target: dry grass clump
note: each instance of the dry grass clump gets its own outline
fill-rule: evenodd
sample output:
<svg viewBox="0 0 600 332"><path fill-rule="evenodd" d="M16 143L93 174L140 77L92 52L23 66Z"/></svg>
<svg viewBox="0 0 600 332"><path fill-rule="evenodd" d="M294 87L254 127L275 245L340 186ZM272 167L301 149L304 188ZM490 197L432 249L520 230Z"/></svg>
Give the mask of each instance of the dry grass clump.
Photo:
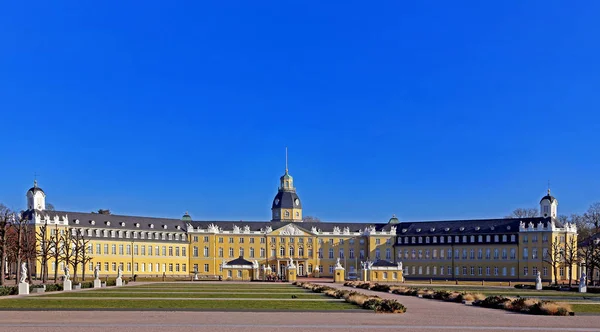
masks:
<svg viewBox="0 0 600 332"><path fill-rule="evenodd" d="M352 291L338 289L331 287L318 285L307 283L297 283L299 282L293 284L312 291L326 294L328 296L338 298L342 298L347 302L355 304L361 307L361 308L373 310L382 313L403 313L407 310L402 304L394 300L385 300L375 296L370 296Z"/></svg>

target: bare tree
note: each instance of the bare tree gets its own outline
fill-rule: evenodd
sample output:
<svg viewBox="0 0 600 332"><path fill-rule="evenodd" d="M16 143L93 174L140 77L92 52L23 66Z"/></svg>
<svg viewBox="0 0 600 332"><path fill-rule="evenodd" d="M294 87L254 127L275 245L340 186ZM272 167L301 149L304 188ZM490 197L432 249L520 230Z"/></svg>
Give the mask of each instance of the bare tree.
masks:
<svg viewBox="0 0 600 332"><path fill-rule="evenodd" d="M73 247L72 263L74 270L74 280L76 280L79 266L82 266L82 270L83 280L85 277L85 266L90 260L87 252L90 241L84 236L83 229L76 229L75 234L72 239Z"/></svg>
<svg viewBox="0 0 600 332"><path fill-rule="evenodd" d="M321 222L321 220L317 217L310 216L306 216L303 218L303 222Z"/></svg>
<svg viewBox="0 0 600 332"><path fill-rule="evenodd" d="M580 242L578 246L579 258L588 273L588 277L592 285L594 282L594 277L593 270L600 268L600 236L598 237L589 237Z"/></svg>
<svg viewBox="0 0 600 332"><path fill-rule="evenodd" d="M82 280L85 280L85 273L86 269L85 268L89 263L93 261L93 257L90 255L93 253L90 246L91 241L84 236L82 236L82 246L85 250L82 250L82 256L81 254L82 259L81 261L83 265L82 274Z"/></svg>
<svg viewBox="0 0 600 332"><path fill-rule="evenodd" d="M569 287L572 283L572 273L573 265L577 266L580 260L578 249L577 241L574 235L569 237L565 234L564 258L564 262L567 267L569 278Z"/></svg>
<svg viewBox="0 0 600 332"><path fill-rule="evenodd" d="M600 202L596 202L591 205L588 209L583 216L584 219L586 223L587 223L595 229L594 234L599 232L600 230Z"/></svg>
<svg viewBox="0 0 600 332"><path fill-rule="evenodd" d="M539 216L539 212L537 208L517 208L511 213L512 214L505 217L508 218L532 218L537 217Z"/></svg>
<svg viewBox="0 0 600 332"><path fill-rule="evenodd" d="M48 262L51 257L52 253L51 251L52 247L48 238L48 227L46 222L44 225L40 226L39 230L37 233L37 237L39 240L39 246L37 247L36 258L40 261L41 269L40 273L41 275L42 283L46 282L48 278Z"/></svg>
<svg viewBox="0 0 600 332"><path fill-rule="evenodd" d="M55 211L55 208L53 204L46 202L45 210L48 211Z"/></svg>
<svg viewBox="0 0 600 332"><path fill-rule="evenodd" d="M14 225L16 236L16 245L14 249L16 257L16 273L15 284L18 284L20 278L21 270L20 268L22 260L24 259L24 238L25 228L27 224L27 219L25 218L23 212L17 216L16 221Z"/></svg>
<svg viewBox="0 0 600 332"><path fill-rule="evenodd" d="M74 262L75 252L75 243L71 228L67 228L64 233L61 237L61 259L65 267L72 266Z"/></svg>
<svg viewBox="0 0 600 332"><path fill-rule="evenodd" d="M548 249L548 251L544 251L542 257L543 261L551 266L555 285L558 284L558 270L561 265L564 261L564 250L559 241L557 236L552 243L551 248Z"/></svg>
<svg viewBox="0 0 600 332"><path fill-rule="evenodd" d="M8 249L8 228L10 225L12 217L13 219L12 212L5 205L0 204L0 265L0 285L4 285L6 276L5 275L6 266Z"/></svg>
<svg viewBox="0 0 600 332"><path fill-rule="evenodd" d="M51 234L48 243L50 252L54 262L54 282L57 283L58 273L58 267L60 262L62 262L62 249L63 243L61 242L61 238L57 225L54 230L51 230Z"/></svg>

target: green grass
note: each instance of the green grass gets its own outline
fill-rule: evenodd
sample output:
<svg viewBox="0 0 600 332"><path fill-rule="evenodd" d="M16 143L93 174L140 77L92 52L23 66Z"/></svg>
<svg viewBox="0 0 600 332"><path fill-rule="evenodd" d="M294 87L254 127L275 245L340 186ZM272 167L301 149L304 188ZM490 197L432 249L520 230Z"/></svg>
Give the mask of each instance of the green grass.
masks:
<svg viewBox="0 0 600 332"><path fill-rule="evenodd" d="M596 313L600 314L600 304L570 304L572 308L575 313Z"/></svg>
<svg viewBox="0 0 600 332"><path fill-rule="evenodd" d="M334 301L248 301L224 300L201 300L167 301L158 299L154 300L112 300L58 299L40 298L10 299L0 300L0 309L44 309L48 310L61 309L133 309L137 310L150 309L183 310L200 310L204 309L219 310L269 310L302 311L331 311L355 309L359 309L358 306L346 302Z"/></svg>
<svg viewBox="0 0 600 332"><path fill-rule="evenodd" d="M322 299L326 297L322 294L312 293L284 294L264 294L242 293L234 294L230 293L200 294L177 292L179 293L137 293L115 292L91 291L84 292L71 292L49 293L48 295L44 295L44 298L53 297L79 297L83 298L88 297L107 297L130 298L211 298L255 298L290 299L293 295L300 299Z"/></svg>

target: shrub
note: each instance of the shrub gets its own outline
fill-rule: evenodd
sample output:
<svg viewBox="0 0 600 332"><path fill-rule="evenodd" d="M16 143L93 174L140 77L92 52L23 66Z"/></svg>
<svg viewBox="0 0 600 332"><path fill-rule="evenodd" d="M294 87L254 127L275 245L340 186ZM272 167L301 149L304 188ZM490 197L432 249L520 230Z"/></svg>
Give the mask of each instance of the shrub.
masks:
<svg viewBox="0 0 600 332"><path fill-rule="evenodd" d="M362 307L365 309L374 310L376 310L378 305L381 300L376 298L369 298L368 300L364 302Z"/></svg>
<svg viewBox="0 0 600 332"><path fill-rule="evenodd" d="M500 296L490 296L479 302L479 305L483 307L492 308L503 308L503 304L511 301L510 299Z"/></svg>
<svg viewBox="0 0 600 332"><path fill-rule="evenodd" d="M87 288L93 288L93 282L81 282L81 287L82 289Z"/></svg>
<svg viewBox="0 0 600 332"><path fill-rule="evenodd" d="M546 315L567 316L572 311L571 307L567 304L560 304L555 302L547 301L540 301L531 306L529 313L533 314L542 315Z"/></svg>
<svg viewBox="0 0 600 332"><path fill-rule="evenodd" d="M394 300L382 300L378 302L378 303L375 310L376 312L389 313L402 313L406 312L406 307L404 306L400 303Z"/></svg>
<svg viewBox="0 0 600 332"><path fill-rule="evenodd" d="M18 293L18 287L16 286L4 286L0 287L0 296L13 295L17 295Z"/></svg>
<svg viewBox="0 0 600 332"><path fill-rule="evenodd" d="M372 284L370 288L369 286L369 290L376 291L384 292L388 292L390 291L390 287L389 285L375 284L373 286Z"/></svg>
<svg viewBox="0 0 600 332"><path fill-rule="evenodd" d="M58 291L62 291L63 289L63 285L61 284L46 284L46 292Z"/></svg>

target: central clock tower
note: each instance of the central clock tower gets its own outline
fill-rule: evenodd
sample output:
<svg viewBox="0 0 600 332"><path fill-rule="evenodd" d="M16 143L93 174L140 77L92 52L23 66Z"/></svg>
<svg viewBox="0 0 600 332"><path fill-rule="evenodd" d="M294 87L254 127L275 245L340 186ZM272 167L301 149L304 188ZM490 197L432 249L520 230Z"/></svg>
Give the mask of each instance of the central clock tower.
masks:
<svg viewBox="0 0 600 332"><path fill-rule="evenodd" d="M285 174L280 177L280 184L278 190L278 192L273 201L272 208L272 222L302 222L302 206L293 183L293 178L289 173L287 165L287 148L286 150L286 165Z"/></svg>

